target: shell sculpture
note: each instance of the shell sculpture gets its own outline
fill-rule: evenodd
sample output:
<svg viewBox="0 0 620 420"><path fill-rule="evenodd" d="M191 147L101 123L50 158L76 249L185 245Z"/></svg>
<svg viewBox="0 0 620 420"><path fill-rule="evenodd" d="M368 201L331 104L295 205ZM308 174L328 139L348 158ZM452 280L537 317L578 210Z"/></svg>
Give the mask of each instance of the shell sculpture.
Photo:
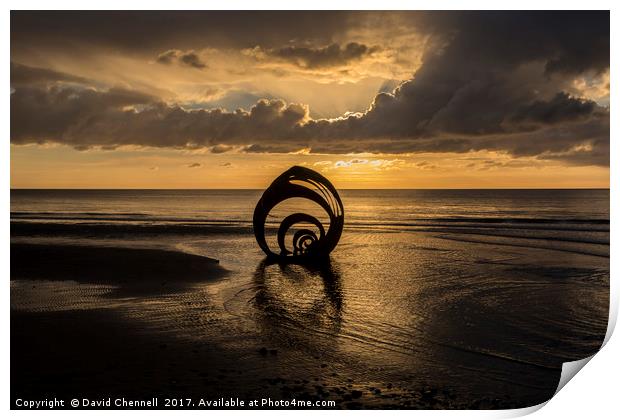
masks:
<svg viewBox="0 0 620 420"><path fill-rule="evenodd" d="M307 261L326 258L336 246L341 236L344 224L344 210L342 202L334 186L322 175L305 167L293 166L276 178L264 192L255 209L253 217L253 229L258 244L268 257L286 260ZM265 222L271 210L280 203L290 198L303 198L313 201L323 208L329 217L329 226L327 230L317 218L305 213L294 213L287 216L281 222L277 232L277 242L280 248L279 252L275 252L268 246L265 236ZM287 247L285 241L288 233L292 228L292 248ZM309 229L307 225L313 225L317 229ZM298 224L306 225L296 228Z"/></svg>

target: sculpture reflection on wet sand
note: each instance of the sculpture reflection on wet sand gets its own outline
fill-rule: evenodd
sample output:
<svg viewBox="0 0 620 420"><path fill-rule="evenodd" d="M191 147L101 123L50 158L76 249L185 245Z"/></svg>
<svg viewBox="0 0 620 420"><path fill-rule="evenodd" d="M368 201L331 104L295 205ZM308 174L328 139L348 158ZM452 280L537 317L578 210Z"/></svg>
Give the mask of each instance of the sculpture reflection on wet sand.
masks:
<svg viewBox="0 0 620 420"><path fill-rule="evenodd" d="M277 260L264 259L257 267L253 277L255 294L251 300L260 315L257 319L261 328L273 338L280 338L288 341L293 334L299 340L309 339L308 345L316 344L316 337L307 337L306 328L321 329L323 338L332 337L339 333L342 321L343 295L340 269L327 258L320 263L298 264L281 263ZM298 295L299 288L303 288L305 292L301 303L294 298Z"/></svg>
<svg viewBox="0 0 620 420"><path fill-rule="evenodd" d="M315 171L299 166L293 166L276 178L264 192L255 209L253 217L253 228L256 239L260 247L269 258L287 262L303 263L326 259L336 246L341 236L344 224L344 209L340 198L334 186L323 176ZM277 232L277 240L280 250L276 253L269 246L265 237L265 222L271 210L280 203L291 198L302 198L310 200L322 207L329 217L329 226L327 230L317 218L307 213L293 213L282 220ZM285 242L288 231L297 224L314 225L315 230L300 226L293 234L292 239L292 249L286 246Z"/></svg>

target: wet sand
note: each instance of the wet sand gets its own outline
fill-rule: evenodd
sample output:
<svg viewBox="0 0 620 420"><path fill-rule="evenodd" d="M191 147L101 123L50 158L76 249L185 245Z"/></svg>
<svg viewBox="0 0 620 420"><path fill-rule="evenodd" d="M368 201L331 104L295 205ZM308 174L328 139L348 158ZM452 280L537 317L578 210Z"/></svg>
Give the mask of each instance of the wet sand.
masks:
<svg viewBox="0 0 620 420"><path fill-rule="evenodd" d="M33 313L13 313L11 317L11 383L12 407L16 398L36 400L58 398L68 401L73 398L99 400L108 398L145 399L159 397L160 403L166 398L217 400L221 398L250 400L268 398L274 400L335 401L337 409L375 408L458 409L470 408L479 409L515 408L522 406L522 401L514 401L510 395L485 397L465 402L454 388L429 385L417 387L406 382L407 378L394 378L395 383L378 381L369 384L363 374L319 353L310 356L289 348L263 347L251 344L237 352L231 352L229 347L219 348L216 342L196 342L174 339L165 335L138 328L122 319L112 310L68 311L49 314ZM304 356L294 371L277 366L283 354L285 358ZM552 372L549 383L550 390L560 377L558 372ZM546 392L542 397L551 398Z"/></svg>
<svg viewBox="0 0 620 420"><path fill-rule="evenodd" d="M472 243L469 235L389 232L348 232L327 264L307 267L267 264L250 235L213 235L209 237L167 237L158 241L175 246L168 249L147 249L136 246L104 246L95 238L90 246L58 244L53 241L14 238L11 248L11 399L17 398L185 398L298 399L336 402L336 408L513 408L533 405L548 400L556 390L562 362L584 357L596 351L605 333L609 261L602 247L581 254L549 242ZM547 248L542 254L536 244Z"/></svg>
<svg viewBox="0 0 620 420"><path fill-rule="evenodd" d="M11 321L12 359L12 397L27 399L59 398L67 400L74 398L96 400L108 398L144 399L158 397L160 402L167 398L215 399L225 398L249 400L268 398L275 400L336 401L336 408L462 408L448 388L440 390L430 386L419 389L401 388L386 382L383 388L357 385L353 375L348 375L338 365L323 359L318 355L302 362L303 368L298 371L287 371L277 366L282 353L293 353L288 349L282 349L250 346L246 349L235 352L217 347L214 343L196 343L179 340L133 328L111 311L71 311L53 314L13 314ZM491 408L516 406L506 401L483 399L466 405L475 408Z"/></svg>
<svg viewBox="0 0 620 420"><path fill-rule="evenodd" d="M181 291L192 283L214 280L222 277L226 272L216 259L169 250L130 248L35 244L11 244L11 278L57 281L73 281L86 284L103 284L115 286L115 292L119 295L135 295L162 294Z"/></svg>

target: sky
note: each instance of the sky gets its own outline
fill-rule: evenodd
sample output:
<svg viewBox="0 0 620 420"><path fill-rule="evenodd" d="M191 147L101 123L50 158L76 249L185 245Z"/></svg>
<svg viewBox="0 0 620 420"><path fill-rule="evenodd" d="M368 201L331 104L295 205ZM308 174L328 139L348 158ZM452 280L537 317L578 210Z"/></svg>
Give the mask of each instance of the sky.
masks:
<svg viewBox="0 0 620 420"><path fill-rule="evenodd" d="M501 12L207 11L159 12L11 11L11 188L265 188L271 180L292 165L306 166L325 174L339 188L609 188L609 12Z"/></svg>

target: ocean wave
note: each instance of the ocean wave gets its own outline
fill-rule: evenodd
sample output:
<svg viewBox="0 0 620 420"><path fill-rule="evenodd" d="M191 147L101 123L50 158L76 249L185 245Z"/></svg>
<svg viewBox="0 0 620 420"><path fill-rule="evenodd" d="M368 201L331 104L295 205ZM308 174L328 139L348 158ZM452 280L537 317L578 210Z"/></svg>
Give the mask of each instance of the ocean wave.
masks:
<svg viewBox="0 0 620 420"><path fill-rule="evenodd" d="M609 220L601 219L555 219L533 218L459 218L438 218L418 219L401 222L389 221L347 220L345 227L346 232L416 232L447 233L479 237L492 237L582 243L604 245L609 245ZM82 213L78 216L71 214L54 214L46 215L41 213L13 212L11 216L11 236L69 235L73 236L124 235L206 235L210 234L235 235L251 235L253 231L251 220L227 220L216 218L155 218L142 214L138 217L117 216L110 218L106 215L88 216ZM279 226L278 220L267 224L266 229L269 234L276 232Z"/></svg>
<svg viewBox="0 0 620 420"><path fill-rule="evenodd" d="M559 230L584 230L609 231L609 219L601 218L546 218L524 217L520 218L510 217L423 217L409 217L404 220L394 220L390 219L374 220L362 217L348 216L347 221L347 226L364 227L385 226L390 227L447 226L457 225L463 227L480 227L498 225L508 228L512 227L521 228L525 226L532 228ZM251 225L253 221L249 218L234 218L176 217L143 213L121 213L87 212L74 213L13 211L11 215L11 221L58 223L91 223L107 222L111 223L190 224L212 225L217 224L238 224ZM274 223L279 218L273 217Z"/></svg>
<svg viewBox="0 0 620 420"><path fill-rule="evenodd" d="M221 221L229 221L230 219L207 218L201 217L176 217L140 212L78 212L36 211L10 211L11 219L47 219L75 219L116 220L120 219L127 220L139 220L198 221L204 222ZM426 222L463 223L512 223L545 224L568 223L609 224L609 218L594 217L590 218L568 217L504 217L494 216L480 217L433 215L425 217L406 217L404 222L397 221L389 222L395 224L404 224ZM232 218L236 221L250 221L250 218ZM369 218L355 217L352 218L370 222ZM349 213L348 218L352 217Z"/></svg>

